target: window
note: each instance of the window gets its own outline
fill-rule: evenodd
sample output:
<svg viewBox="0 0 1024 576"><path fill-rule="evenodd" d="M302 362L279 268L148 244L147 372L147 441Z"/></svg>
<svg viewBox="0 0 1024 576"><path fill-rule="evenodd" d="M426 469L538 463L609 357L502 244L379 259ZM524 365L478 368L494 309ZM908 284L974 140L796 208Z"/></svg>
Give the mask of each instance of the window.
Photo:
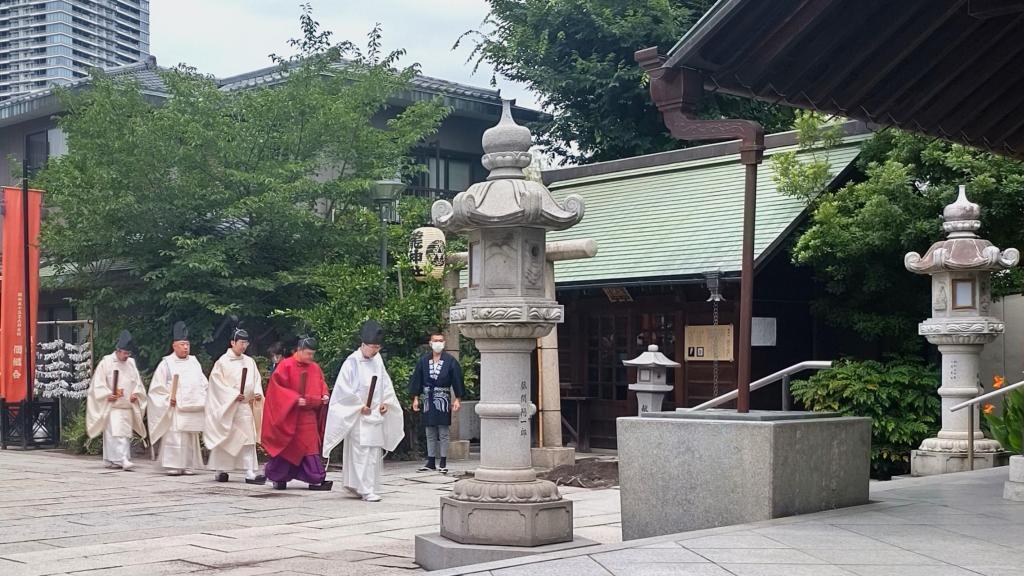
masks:
<svg viewBox="0 0 1024 576"><path fill-rule="evenodd" d="M30 175L34 173L44 166L47 160L49 151L48 146L47 132L43 131L27 135L25 145L25 160L27 169Z"/></svg>
<svg viewBox="0 0 1024 576"><path fill-rule="evenodd" d="M953 279L953 309L971 309L975 308L975 284L973 279Z"/></svg>
<svg viewBox="0 0 1024 576"><path fill-rule="evenodd" d="M586 329L587 339L585 384L588 396L608 400L626 400L628 391L627 370L622 361L631 358L628 335L630 331L630 317L626 315L609 315L593 315L587 319Z"/></svg>

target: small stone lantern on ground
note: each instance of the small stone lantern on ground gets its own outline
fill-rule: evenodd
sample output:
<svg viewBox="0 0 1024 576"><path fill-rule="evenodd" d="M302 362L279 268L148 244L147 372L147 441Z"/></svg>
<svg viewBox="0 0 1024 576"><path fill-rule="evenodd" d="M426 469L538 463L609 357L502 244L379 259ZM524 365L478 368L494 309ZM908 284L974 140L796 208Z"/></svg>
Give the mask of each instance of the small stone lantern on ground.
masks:
<svg viewBox="0 0 1024 576"><path fill-rule="evenodd" d="M638 415L642 415L646 412L660 412L665 394L673 390L672 386L667 384L667 369L680 367L679 363L673 361L660 352L658 346L651 344L647 351L641 354L635 359L622 361L624 365L637 368L637 382L629 385L628 389L637 393Z"/></svg>
<svg viewBox="0 0 1024 576"><path fill-rule="evenodd" d="M1003 321L991 315L991 273L1016 266L1021 256L1016 248L1001 250L976 234L980 227L980 207L967 199L964 186L960 186L958 197L955 202L945 207L943 228L949 237L932 245L923 256L913 251L905 255L905 266L910 272L931 276L931 316L919 325L919 334L937 346L942 356L941 386L938 391L942 404L942 426L936 437L925 439L911 457L911 475L920 476L967 470L968 439L973 437L976 466L986 468L1004 465L1008 456L997 441L985 438L979 426L979 418L974 418L973 429L969 429L967 410L952 413L950 407L976 397L980 391L980 355L984 345L995 340L1005 329Z"/></svg>

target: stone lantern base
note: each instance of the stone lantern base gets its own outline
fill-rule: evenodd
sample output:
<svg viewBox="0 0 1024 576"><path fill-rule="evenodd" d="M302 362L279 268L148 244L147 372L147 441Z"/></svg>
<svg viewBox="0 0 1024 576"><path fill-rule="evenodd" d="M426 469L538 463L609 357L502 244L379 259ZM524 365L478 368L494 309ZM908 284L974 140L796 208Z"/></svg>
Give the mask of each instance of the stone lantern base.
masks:
<svg viewBox="0 0 1024 576"><path fill-rule="evenodd" d="M441 535L460 544L494 545L532 547L571 541L573 537L573 501L565 499L547 502L526 503L469 502L441 497Z"/></svg>
<svg viewBox="0 0 1024 576"><path fill-rule="evenodd" d="M935 451L925 450L912 450L911 455L911 476L926 476L966 471L970 469L966 452ZM1009 463L1010 453L1002 451L994 452L975 452L974 457L974 470L1005 466Z"/></svg>

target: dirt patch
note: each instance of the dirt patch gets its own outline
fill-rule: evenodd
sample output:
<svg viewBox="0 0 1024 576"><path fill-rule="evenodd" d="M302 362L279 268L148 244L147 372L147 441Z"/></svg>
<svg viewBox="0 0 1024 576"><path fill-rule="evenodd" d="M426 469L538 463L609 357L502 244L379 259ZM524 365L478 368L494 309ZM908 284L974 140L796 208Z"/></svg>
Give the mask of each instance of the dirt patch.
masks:
<svg viewBox="0 0 1024 576"><path fill-rule="evenodd" d="M619 484L618 464L617 460L591 458L580 460L573 465L567 465L559 466L538 477L554 482L556 485L569 486L575 486L585 488L608 488Z"/></svg>

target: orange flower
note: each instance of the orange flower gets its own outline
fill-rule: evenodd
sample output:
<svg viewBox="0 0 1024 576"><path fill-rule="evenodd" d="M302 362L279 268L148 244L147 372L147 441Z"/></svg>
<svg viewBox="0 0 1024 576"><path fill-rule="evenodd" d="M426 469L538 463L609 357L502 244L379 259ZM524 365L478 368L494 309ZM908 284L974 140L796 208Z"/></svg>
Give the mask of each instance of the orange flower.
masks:
<svg viewBox="0 0 1024 576"><path fill-rule="evenodd" d="M994 409L994 405L990 403L987 403L983 405L983 412L986 414L990 414L992 413Z"/></svg>
<svg viewBox="0 0 1024 576"><path fill-rule="evenodd" d="M1002 377L997 375L993 377L993 389L998 389L1002 387L1005 383L1005 379Z"/></svg>

